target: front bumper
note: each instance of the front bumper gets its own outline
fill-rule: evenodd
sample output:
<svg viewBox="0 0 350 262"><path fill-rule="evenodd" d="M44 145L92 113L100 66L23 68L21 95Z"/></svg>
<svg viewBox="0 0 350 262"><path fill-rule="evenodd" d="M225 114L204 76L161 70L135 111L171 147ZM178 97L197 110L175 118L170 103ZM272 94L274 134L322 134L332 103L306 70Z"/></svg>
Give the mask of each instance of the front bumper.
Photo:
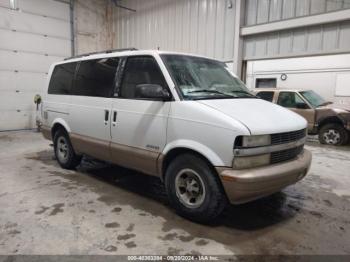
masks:
<svg viewBox="0 0 350 262"><path fill-rule="evenodd" d="M277 192L289 185L293 184L302 179L307 173L311 165L312 155L308 150L304 150L296 159L287 162L261 167L242 170L235 170L228 168L224 168L218 167L217 170L227 196L229 200L232 204L238 204L248 202Z"/></svg>

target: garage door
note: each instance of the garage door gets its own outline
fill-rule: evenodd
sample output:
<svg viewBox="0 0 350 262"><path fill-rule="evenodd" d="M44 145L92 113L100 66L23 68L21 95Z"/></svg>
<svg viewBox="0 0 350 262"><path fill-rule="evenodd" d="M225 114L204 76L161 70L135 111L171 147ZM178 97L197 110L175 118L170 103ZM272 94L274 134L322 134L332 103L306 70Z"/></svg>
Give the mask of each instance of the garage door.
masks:
<svg viewBox="0 0 350 262"><path fill-rule="evenodd" d="M35 106L33 102L34 95L42 92L45 85L48 71L50 64L71 55L70 6L62 1L46 0L0 0L0 131L6 130L25 129L35 127Z"/></svg>

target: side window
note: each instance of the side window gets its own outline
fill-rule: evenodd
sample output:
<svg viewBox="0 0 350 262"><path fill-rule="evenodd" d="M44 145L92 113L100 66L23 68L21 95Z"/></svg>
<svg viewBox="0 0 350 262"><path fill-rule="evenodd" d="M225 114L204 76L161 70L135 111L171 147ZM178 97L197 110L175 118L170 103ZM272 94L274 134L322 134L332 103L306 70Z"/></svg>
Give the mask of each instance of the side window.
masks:
<svg viewBox="0 0 350 262"><path fill-rule="evenodd" d="M48 94L65 95L69 95L71 92L71 87L77 63L65 63L67 64L62 64L55 66L55 67L51 76L51 77L48 90Z"/></svg>
<svg viewBox="0 0 350 262"><path fill-rule="evenodd" d="M130 57L128 58L124 69L124 73L122 82L121 87L120 97L131 99L138 98L136 90L136 85L151 84L156 84L166 88L167 85L163 75L157 63L153 57L144 56L142 57Z"/></svg>
<svg viewBox="0 0 350 262"><path fill-rule="evenodd" d="M277 104L288 108L304 108L302 109L308 108L307 104L301 99L297 93L293 92L281 92L279 95L278 101Z"/></svg>
<svg viewBox="0 0 350 262"><path fill-rule="evenodd" d="M272 102L273 100L274 92L261 92L257 93L257 96L262 99L267 101Z"/></svg>
<svg viewBox="0 0 350 262"><path fill-rule="evenodd" d="M92 60L82 61L79 66L79 67L74 84L74 87L72 93L74 95L82 96L105 97L110 97L114 88L114 84L119 58L105 58L103 59Z"/></svg>
<svg viewBox="0 0 350 262"><path fill-rule="evenodd" d="M256 81L256 88L276 88L277 86L277 79L275 78L257 78Z"/></svg>

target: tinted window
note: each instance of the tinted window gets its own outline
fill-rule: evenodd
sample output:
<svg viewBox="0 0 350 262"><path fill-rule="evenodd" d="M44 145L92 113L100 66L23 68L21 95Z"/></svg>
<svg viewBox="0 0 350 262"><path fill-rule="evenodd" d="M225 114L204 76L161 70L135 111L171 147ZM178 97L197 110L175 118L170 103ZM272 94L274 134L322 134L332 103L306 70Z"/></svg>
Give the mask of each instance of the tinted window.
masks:
<svg viewBox="0 0 350 262"><path fill-rule="evenodd" d="M158 65L154 58L150 57L130 57L127 61L124 71L123 81L121 87L121 97L126 98L137 98L136 89L136 85L147 84L156 84L166 88L166 83L162 73L158 66Z"/></svg>
<svg viewBox="0 0 350 262"><path fill-rule="evenodd" d="M276 88L277 84L277 79L275 78L262 78L260 79L256 79L256 88Z"/></svg>
<svg viewBox="0 0 350 262"><path fill-rule="evenodd" d="M106 58L104 59L90 60L81 62L77 73L75 83L74 81L73 95L85 96L106 97L110 97L113 91L114 87L114 82L118 65L118 58Z"/></svg>
<svg viewBox="0 0 350 262"><path fill-rule="evenodd" d="M262 99L267 101L272 102L273 100L274 93L272 92L260 92L256 94L258 95L257 96Z"/></svg>
<svg viewBox="0 0 350 262"><path fill-rule="evenodd" d="M297 93L293 92L281 92L279 95L278 101L277 103L282 106L284 107L291 108L296 108L307 107L306 103L301 99Z"/></svg>
<svg viewBox="0 0 350 262"><path fill-rule="evenodd" d="M66 95L70 94L72 82L74 76L76 65L76 63L65 63L67 64L63 64L55 66L50 81L48 92L50 94Z"/></svg>

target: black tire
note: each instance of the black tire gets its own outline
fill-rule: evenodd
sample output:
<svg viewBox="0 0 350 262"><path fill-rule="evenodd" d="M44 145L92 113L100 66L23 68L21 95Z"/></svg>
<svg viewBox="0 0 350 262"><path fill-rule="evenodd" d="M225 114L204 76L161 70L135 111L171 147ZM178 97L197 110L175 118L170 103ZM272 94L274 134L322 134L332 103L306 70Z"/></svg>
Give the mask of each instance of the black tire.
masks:
<svg viewBox="0 0 350 262"><path fill-rule="evenodd" d="M321 127L318 137L321 144L336 145L346 145L349 140L349 135L346 129L342 126L339 124L331 123L325 125Z"/></svg>
<svg viewBox="0 0 350 262"><path fill-rule="evenodd" d="M60 166L65 169L73 169L80 164L81 160L81 156L76 155L72 146L68 135L66 131L59 129L54 135L54 150L56 158ZM63 153L62 144L63 146L63 141L64 141L66 147L66 151L67 152ZM65 157L62 156L64 155Z"/></svg>
<svg viewBox="0 0 350 262"><path fill-rule="evenodd" d="M165 176L165 186L171 205L174 207L178 214L193 221L201 223L208 223L220 215L224 209L227 203L227 199L217 175L215 171L208 163L201 158L193 154L185 154L177 157L171 162L166 171ZM189 207L184 204L182 198L178 196L176 185L177 178L182 173L185 178L186 174L182 172L189 172L194 171L193 175L200 176L198 185L201 181L204 186L204 197L200 197L201 201L198 201L198 206L193 207ZM187 192L187 186L185 191ZM192 185L193 179L191 183Z"/></svg>

